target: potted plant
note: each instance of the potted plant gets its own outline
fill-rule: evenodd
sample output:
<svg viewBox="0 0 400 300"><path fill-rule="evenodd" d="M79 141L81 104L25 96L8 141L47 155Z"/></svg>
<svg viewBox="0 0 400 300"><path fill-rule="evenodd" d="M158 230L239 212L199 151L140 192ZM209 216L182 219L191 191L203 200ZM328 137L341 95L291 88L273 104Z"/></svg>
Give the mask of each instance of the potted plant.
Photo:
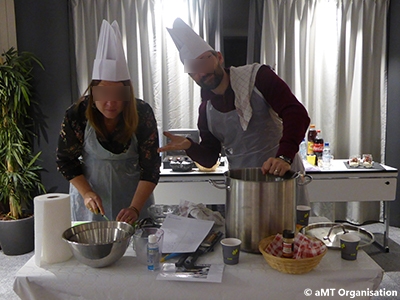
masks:
<svg viewBox="0 0 400 300"><path fill-rule="evenodd" d="M34 231L34 223L32 214L27 213L34 196L45 191L38 173L42 168L36 164L41 153L32 154L32 141L34 134L32 129L33 119L30 114L35 103L32 98L32 88L31 84L33 64L37 64L43 68L42 64L32 53L26 52L18 53L13 47L2 54L0 65L0 201L4 210L0 212L0 244L4 253L8 255L17 255L32 251L34 247L33 235ZM23 232L13 232L19 229Z"/></svg>

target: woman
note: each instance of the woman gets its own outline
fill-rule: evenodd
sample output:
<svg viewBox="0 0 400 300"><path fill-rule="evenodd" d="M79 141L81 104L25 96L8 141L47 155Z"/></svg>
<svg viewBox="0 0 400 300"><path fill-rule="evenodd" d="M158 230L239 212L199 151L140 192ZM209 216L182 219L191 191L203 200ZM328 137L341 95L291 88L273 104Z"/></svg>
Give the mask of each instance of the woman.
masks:
<svg viewBox="0 0 400 300"><path fill-rule="evenodd" d="M118 25L114 22L111 26L107 21L103 21L93 72L92 81L84 96L67 110L62 124L57 151L57 166L62 175L71 183L70 188L72 219L77 221L86 220L102 220L104 215L114 220L126 222L132 224L140 217L146 217L147 207L154 203L152 192L158 182L161 160L157 150L159 143L157 125L151 107L143 101L135 98L133 89L123 53L112 58L119 51L123 51ZM99 53L100 48L104 53Z"/></svg>

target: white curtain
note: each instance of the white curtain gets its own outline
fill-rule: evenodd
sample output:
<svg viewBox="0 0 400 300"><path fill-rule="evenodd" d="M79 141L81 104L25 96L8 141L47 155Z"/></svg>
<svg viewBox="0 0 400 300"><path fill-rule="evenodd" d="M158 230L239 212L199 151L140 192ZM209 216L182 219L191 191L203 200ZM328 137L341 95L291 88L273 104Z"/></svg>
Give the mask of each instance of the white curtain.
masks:
<svg viewBox="0 0 400 300"><path fill-rule="evenodd" d="M198 107L200 103L200 89L184 71L175 45L166 29L171 28L174 20L179 16L186 22L216 50L220 50L220 26L221 22L220 11L220 0L92 0L70 0L70 5L78 87L81 94L85 91L91 79L92 70L101 22L104 18L110 22L115 20L119 23L120 27L132 81L135 89L135 96L148 102L153 108L158 124L159 131L177 128L197 128Z"/></svg>
<svg viewBox="0 0 400 300"><path fill-rule="evenodd" d="M372 153L376 161L384 162L386 115L386 35L389 0L264 0L263 7L260 62L273 66L278 75L286 81L296 96L307 108L313 123L321 129L324 139L330 143L336 158L345 158L352 154Z"/></svg>

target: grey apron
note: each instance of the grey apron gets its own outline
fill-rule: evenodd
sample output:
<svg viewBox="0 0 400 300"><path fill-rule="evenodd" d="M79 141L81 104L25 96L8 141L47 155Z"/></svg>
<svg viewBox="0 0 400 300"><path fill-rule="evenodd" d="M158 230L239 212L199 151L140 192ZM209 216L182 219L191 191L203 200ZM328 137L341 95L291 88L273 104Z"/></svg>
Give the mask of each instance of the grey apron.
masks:
<svg viewBox="0 0 400 300"><path fill-rule="evenodd" d="M140 177L139 155L137 149L138 148L136 135L132 135L131 144L126 152L119 154L115 154L103 148L97 139L94 128L87 122L85 130L83 149L82 154L83 164L82 164L84 175L95 193L101 197L106 216L114 221L121 209L129 207L136 190ZM70 183L71 210L72 221L85 221L104 220L100 214L96 215L92 213L86 208L82 197L74 186ZM140 218L148 218L147 207L154 203L154 198L152 194L147 200L140 214Z"/></svg>
<svg viewBox="0 0 400 300"><path fill-rule="evenodd" d="M257 88L254 88L250 99L252 110L252 115L246 131L242 129L237 111L235 110L225 113L219 111L214 108L209 99L207 103L207 117L208 127L211 133L220 141L228 159L230 169L260 167L269 157L275 157L278 150L283 128L281 119L265 100ZM305 186L298 186L297 197L297 204L309 205L309 197ZM290 168L294 171L299 171L304 172L304 167L300 157L297 153Z"/></svg>

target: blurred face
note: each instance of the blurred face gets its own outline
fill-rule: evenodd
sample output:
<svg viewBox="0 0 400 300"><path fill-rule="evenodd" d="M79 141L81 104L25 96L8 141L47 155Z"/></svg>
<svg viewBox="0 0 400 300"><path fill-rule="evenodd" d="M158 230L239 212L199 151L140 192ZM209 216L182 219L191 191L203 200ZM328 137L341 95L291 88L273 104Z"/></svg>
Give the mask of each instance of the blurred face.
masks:
<svg viewBox="0 0 400 300"><path fill-rule="evenodd" d="M118 118L120 114L123 110L125 106L125 102L129 100L129 86L124 86L122 82L102 81L98 85L91 88L94 102L96 107L103 115L106 119L113 120Z"/></svg>
<svg viewBox="0 0 400 300"><path fill-rule="evenodd" d="M197 63L193 63L194 71L198 70L201 72L190 72L189 74L198 85L203 88L208 90L212 90L218 87L223 79L224 73L224 69L222 68L222 64L219 55L217 56L210 52L205 52L196 59ZM203 66L200 69L199 65Z"/></svg>

